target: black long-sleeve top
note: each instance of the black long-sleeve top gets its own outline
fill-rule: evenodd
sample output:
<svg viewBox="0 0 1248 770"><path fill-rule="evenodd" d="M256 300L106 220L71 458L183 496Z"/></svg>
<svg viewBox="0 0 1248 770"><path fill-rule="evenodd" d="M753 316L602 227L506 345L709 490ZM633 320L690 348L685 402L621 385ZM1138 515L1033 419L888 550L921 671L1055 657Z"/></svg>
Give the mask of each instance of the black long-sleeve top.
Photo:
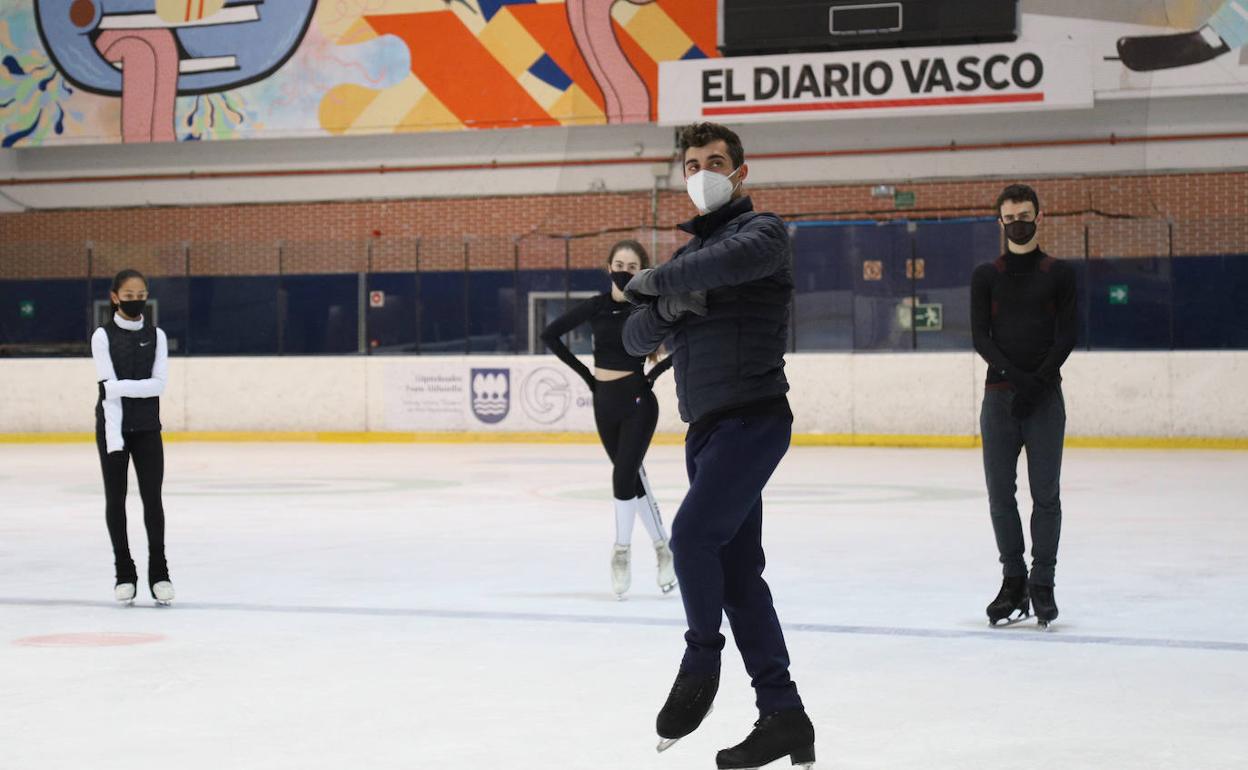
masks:
<svg viewBox="0 0 1248 770"><path fill-rule="evenodd" d="M1011 370L1032 374L1049 384L1060 383L1060 369L1076 345L1076 285L1075 274L1072 267L1038 250L1028 254L1007 253L993 262L980 265L973 273L971 284L971 317L974 348L988 362L987 384L989 388L1009 387L1007 372Z"/></svg>
<svg viewBox="0 0 1248 770"><path fill-rule="evenodd" d="M583 301L549 324L542 332L541 339L552 352L566 364L593 389L595 382L593 374L570 350L560 338L585 323L589 323L592 331L594 363L597 368L644 374L645 356L632 356L623 348L623 329L632 307L628 302L616 302L610 294L605 293ZM673 365L670 357L658 362L647 377L652 382Z"/></svg>

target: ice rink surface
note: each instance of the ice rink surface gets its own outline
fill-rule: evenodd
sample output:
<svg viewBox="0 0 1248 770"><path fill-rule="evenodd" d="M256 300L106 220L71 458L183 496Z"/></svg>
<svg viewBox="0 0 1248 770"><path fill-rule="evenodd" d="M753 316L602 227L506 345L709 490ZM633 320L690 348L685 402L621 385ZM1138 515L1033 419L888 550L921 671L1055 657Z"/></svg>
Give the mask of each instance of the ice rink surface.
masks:
<svg viewBox="0 0 1248 770"><path fill-rule="evenodd" d="M155 608L144 585L134 608L116 607L98 464L93 445L0 446L0 768L4 770L429 768L641 770L647 768L714 768L714 751L741 740L756 717L748 681L730 641L716 710L699 731L664 754L655 754L654 717L667 693L683 648L681 602L654 587L654 557L638 524L634 544L634 591L623 604L608 593L612 524L607 462L598 446L238 444L167 445L168 554L179 599L172 608ZM1068 450L1064 476L1064 529L1056 592L1062 615L1051 634L1031 624L990 631L982 611L1001 583L976 450L793 449L770 486L765 517L768 577L788 634L795 676L817 729L818 769L959 770L1022 768L1212 770L1248 767L1248 453ZM647 466L669 520L685 490L681 447L654 447ZM132 483L129 532L141 575L146 550L137 491Z"/></svg>

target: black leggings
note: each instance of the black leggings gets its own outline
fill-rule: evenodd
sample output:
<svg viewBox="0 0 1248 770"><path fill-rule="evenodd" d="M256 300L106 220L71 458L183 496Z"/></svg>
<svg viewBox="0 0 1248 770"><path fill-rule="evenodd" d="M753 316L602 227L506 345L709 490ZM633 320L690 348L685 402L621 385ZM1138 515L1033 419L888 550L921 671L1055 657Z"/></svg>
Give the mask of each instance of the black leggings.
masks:
<svg viewBox="0 0 1248 770"><path fill-rule="evenodd" d="M101 460L106 498L106 522L114 553L117 583L137 582L137 571L129 550L126 521L126 505L129 461L133 458L141 497L144 508L144 521L148 539L149 556L148 567L149 585L169 578L164 545L165 522L161 494L164 470L163 440L159 430L124 433L125 449L109 455L102 432L97 432L97 444Z"/></svg>
<svg viewBox="0 0 1248 770"><path fill-rule="evenodd" d="M595 420L601 441L614 465L613 480L613 493L617 500L629 500L646 495L639 473L657 424L658 414L657 400L645 378L637 373L626 378L608 382L596 381L594 397Z"/></svg>

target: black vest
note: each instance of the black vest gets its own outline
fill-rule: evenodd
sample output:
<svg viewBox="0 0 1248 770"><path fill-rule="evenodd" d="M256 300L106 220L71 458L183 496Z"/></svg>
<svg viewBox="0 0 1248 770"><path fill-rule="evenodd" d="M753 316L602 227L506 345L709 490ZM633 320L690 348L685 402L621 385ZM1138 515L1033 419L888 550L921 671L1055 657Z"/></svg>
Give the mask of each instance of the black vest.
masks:
<svg viewBox="0 0 1248 770"><path fill-rule="evenodd" d="M108 337L110 357L118 380L142 380L151 378L156 358L157 334L155 327L147 324L139 331L124 330L111 320L103 327ZM123 412L122 431L128 432L161 430L160 415L160 398L122 398ZM102 431L104 423L101 399L96 408L97 428Z"/></svg>

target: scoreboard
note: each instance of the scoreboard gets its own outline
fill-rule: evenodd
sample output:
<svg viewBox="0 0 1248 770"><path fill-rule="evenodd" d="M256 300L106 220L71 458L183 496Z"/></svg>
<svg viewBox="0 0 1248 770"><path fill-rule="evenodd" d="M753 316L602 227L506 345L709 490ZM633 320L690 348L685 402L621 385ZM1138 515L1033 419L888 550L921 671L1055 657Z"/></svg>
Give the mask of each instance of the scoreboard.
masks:
<svg viewBox="0 0 1248 770"><path fill-rule="evenodd" d="M1019 35L1019 0L895 0L884 2L857 0L719 0L719 49L725 56L732 56L896 47L901 46L931 46L1014 41Z"/></svg>

